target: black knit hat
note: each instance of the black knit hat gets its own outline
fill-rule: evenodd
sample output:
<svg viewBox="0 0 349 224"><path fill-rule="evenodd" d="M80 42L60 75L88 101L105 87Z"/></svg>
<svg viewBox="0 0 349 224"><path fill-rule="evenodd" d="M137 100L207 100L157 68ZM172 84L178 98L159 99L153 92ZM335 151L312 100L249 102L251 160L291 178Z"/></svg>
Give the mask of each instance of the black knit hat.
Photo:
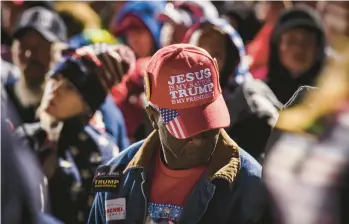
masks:
<svg viewBox="0 0 349 224"><path fill-rule="evenodd" d="M104 44L97 44L85 47L76 50L71 56L65 58L61 63L59 63L55 69L50 72L50 77L54 77L60 75L67 79L74 85L90 108L91 115L101 106L111 88L116 84L120 82L125 72L123 70L121 56L112 48L114 47Z"/></svg>

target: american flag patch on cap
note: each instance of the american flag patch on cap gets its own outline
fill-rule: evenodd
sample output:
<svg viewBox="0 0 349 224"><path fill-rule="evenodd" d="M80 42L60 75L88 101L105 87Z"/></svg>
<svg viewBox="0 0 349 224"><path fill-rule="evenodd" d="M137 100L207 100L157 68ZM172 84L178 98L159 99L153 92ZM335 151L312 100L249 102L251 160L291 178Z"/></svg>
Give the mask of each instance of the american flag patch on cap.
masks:
<svg viewBox="0 0 349 224"><path fill-rule="evenodd" d="M175 110L170 109L160 108L160 113L163 120L167 128L171 135L177 138L182 139L186 138L186 133L185 128L179 116L179 113Z"/></svg>

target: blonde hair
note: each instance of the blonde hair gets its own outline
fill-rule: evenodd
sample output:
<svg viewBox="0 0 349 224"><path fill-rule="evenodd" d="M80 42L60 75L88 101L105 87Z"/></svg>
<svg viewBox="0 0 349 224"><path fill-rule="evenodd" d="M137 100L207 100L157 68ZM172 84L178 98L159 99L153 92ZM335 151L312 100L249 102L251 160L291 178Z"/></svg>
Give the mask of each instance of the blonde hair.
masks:
<svg viewBox="0 0 349 224"><path fill-rule="evenodd" d="M83 24L84 28L85 29L100 28L101 22L100 18L97 13L93 10L89 4L85 2L56 2L55 5L55 9L58 13L62 13L64 12L70 15Z"/></svg>

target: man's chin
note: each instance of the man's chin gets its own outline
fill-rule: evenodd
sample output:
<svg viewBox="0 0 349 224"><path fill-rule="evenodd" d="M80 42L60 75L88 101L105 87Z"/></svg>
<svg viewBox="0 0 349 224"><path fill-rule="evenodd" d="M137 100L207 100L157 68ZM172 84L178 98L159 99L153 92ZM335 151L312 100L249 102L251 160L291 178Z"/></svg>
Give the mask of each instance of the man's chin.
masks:
<svg viewBox="0 0 349 224"><path fill-rule="evenodd" d="M33 77L27 77L29 76L25 77L27 86L33 88L41 87L44 83L45 79L40 78L36 77L35 78Z"/></svg>
<svg viewBox="0 0 349 224"><path fill-rule="evenodd" d="M23 73L26 80L26 83L31 86L35 87L36 86L40 86L44 83L46 74L42 69L39 69L31 67L27 67L24 71Z"/></svg>

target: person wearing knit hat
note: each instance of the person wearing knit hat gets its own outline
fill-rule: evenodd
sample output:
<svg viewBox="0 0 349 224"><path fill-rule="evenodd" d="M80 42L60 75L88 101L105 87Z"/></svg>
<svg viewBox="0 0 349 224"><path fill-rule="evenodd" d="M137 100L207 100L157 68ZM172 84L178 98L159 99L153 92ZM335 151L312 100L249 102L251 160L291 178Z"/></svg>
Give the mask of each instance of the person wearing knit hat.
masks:
<svg viewBox="0 0 349 224"><path fill-rule="evenodd" d="M112 96L108 95L104 103L98 111L96 111L95 115L90 121L91 124L96 127L102 132L106 132L112 136L115 142L119 147L122 150L129 146L129 140L127 136L126 128L125 124L125 120L122 113L116 104L115 104ZM112 45L114 50L119 54L122 60L122 72L126 74L129 70L133 69L136 59L134 52L127 46L123 44L117 43L117 39L114 38L110 33L105 30L99 29L88 29L82 33L73 37L68 41L69 45L69 49L65 50L68 54L75 49L92 44L102 43Z"/></svg>
<svg viewBox="0 0 349 224"><path fill-rule="evenodd" d="M97 44L79 49L59 63L48 75L49 77L38 113L40 119L39 123L25 124L16 129L15 136L19 139L26 139L37 154L41 162L43 170L48 179L50 201L53 215L65 223L86 223L88 213L93 200L93 195L88 194L91 187L93 174L96 168L118 154L120 150L113 142L108 134L102 133L88 123L95 112L103 103L111 87L121 81L123 75L120 55L110 46L102 44Z"/></svg>
<svg viewBox="0 0 349 224"><path fill-rule="evenodd" d="M203 49L192 45L184 44L176 44L159 49L151 59L146 69L145 80L145 89L147 100L149 104L146 109L154 130L145 140L135 143L104 166L100 167L95 175L93 190L97 192L88 223L112 223L116 222L135 223L245 223L261 223L266 212L264 191L261 182L261 165L237 145L227 134L224 130L230 123L229 113L223 98L219 80L219 74L216 61ZM116 185L109 187L102 185L107 180Z"/></svg>

